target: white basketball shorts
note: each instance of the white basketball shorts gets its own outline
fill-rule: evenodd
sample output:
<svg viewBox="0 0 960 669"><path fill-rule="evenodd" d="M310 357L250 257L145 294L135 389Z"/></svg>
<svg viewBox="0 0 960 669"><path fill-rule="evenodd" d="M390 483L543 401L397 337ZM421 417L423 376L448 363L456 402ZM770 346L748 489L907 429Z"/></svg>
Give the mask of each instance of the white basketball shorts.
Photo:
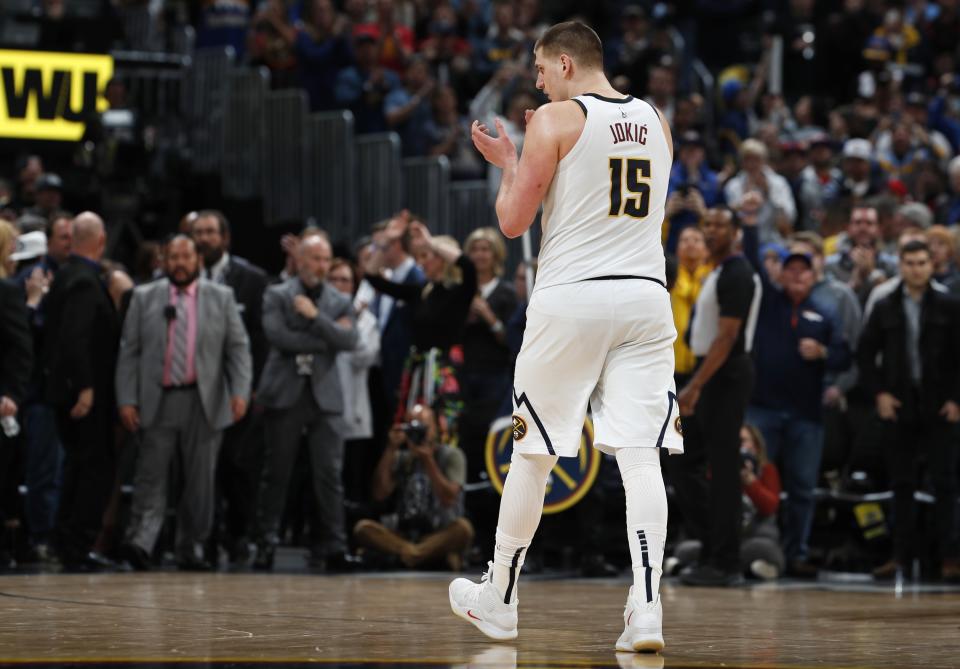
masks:
<svg viewBox="0 0 960 669"><path fill-rule="evenodd" d="M527 324L514 378L514 452L577 456L588 403L592 407L596 448L612 455L618 448L661 447L678 454L684 450L673 376L675 330L668 291L656 282L641 278L585 281L536 290L527 309Z"/></svg>

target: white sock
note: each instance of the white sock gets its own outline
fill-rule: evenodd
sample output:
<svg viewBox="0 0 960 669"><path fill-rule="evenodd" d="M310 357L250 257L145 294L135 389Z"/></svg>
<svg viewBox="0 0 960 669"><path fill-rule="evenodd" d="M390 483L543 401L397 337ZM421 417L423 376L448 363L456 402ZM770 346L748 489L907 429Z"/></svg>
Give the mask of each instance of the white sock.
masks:
<svg viewBox="0 0 960 669"><path fill-rule="evenodd" d="M558 457L549 455L531 455L514 452L511 461L511 466L506 478L500 507L492 573L490 577L493 584L504 598L504 604L517 602L517 583L527 550L539 524L543 508L546 485L550 472L558 461Z"/></svg>
<svg viewBox="0 0 960 669"><path fill-rule="evenodd" d="M642 602L655 602L658 595L661 576L667 525L667 499L660 464L659 450L652 448L625 448L615 451L625 490L626 506L627 532L634 576L634 596Z"/></svg>

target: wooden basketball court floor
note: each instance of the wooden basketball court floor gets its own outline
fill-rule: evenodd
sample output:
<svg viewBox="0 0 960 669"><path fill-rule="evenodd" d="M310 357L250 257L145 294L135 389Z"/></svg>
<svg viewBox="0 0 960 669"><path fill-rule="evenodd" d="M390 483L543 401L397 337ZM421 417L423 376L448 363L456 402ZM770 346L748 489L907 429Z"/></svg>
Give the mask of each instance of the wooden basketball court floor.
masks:
<svg viewBox="0 0 960 669"><path fill-rule="evenodd" d="M328 666L555 667L845 667L960 667L960 590L955 588L785 583L729 589L696 589L665 581L662 590L667 648L661 656L617 654L612 647L622 628L622 610L628 585L626 580L585 580L532 577L520 581L520 637L513 643L494 643L450 613L447 596L450 574L368 574L345 576L285 574L151 572L90 575L45 574L0 576L0 664L48 666L294 666L317 663Z"/></svg>

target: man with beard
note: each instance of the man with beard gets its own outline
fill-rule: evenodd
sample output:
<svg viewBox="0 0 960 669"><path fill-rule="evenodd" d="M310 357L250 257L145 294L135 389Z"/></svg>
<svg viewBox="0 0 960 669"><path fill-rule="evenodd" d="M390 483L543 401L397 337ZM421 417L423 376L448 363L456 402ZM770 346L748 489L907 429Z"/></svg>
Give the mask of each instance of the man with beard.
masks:
<svg viewBox="0 0 960 669"><path fill-rule="evenodd" d="M178 449L182 468L182 491L178 511L176 549L179 568L191 570L210 568L198 552L212 527L215 465L223 430L245 416L251 390L252 368L248 340L231 290L199 277L200 263L194 241L180 234L168 242L164 258L166 278L136 288L124 324L116 373L117 399L121 421L128 430L141 433L142 439L135 473L131 517L124 548L125 557L135 569L148 569L153 548L164 520L169 465Z"/></svg>
<svg viewBox="0 0 960 669"><path fill-rule="evenodd" d="M225 431L217 473L216 523L208 550L208 557L215 560L217 543L223 543L227 548L231 562L243 562L249 557L248 540L253 521L263 439L262 423L259 413L251 412L244 419ZM260 268L229 252L231 236L229 222L221 211L203 210L195 213L189 225L190 233L203 260L203 277L232 289L250 344L253 367L253 388L257 384L266 356L266 343L261 319L263 296L269 281L267 274ZM225 515L220 519L221 504L226 503Z"/></svg>

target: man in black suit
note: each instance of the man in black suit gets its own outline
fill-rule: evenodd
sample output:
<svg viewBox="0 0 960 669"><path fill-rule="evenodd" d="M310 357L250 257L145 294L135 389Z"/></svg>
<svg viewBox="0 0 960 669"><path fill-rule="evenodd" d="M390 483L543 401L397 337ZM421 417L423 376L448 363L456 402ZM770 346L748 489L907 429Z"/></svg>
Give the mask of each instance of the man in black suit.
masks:
<svg viewBox="0 0 960 669"><path fill-rule="evenodd" d="M960 303L952 296L931 286L933 267L929 247L922 240L905 243L899 252L902 286L876 304L862 333L857 353L862 386L875 401L877 414L881 422L889 474L894 490L894 555L892 560L874 570L875 578L891 578L917 554L914 492L920 482L918 469L924 455L936 497L935 518L944 580L960 580L960 557L954 523L957 493L958 446L955 433L960 419L960 351L956 348L960 337Z"/></svg>
<svg viewBox="0 0 960 669"><path fill-rule="evenodd" d="M264 434L260 411L249 411L244 419L225 430L217 471L218 498L216 506L217 518L211 537L212 545L208 547L208 560L216 564L215 544L219 541L227 548L231 562L243 562L249 555L248 541L256 510L255 506L260 474ZM223 213L216 210L203 210L196 213L190 225L190 232L203 259L205 278L232 288L249 339L253 364L253 388L258 383L268 349L261 318L264 292L270 280L262 269L243 259L230 253L230 225Z"/></svg>
<svg viewBox="0 0 960 669"><path fill-rule="evenodd" d="M102 260L106 242L104 223L96 213L84 212L73 221L72 253L59 270L45 301L46 329L43 358L46 399L55 409L64 452L63 480L57 530L61 558L67 568L87 568L107 565L106 559L91 550L101 526L101 520L111 494L114 477L113 433L115 405L113 380L119 341L119 319L103 278Z"/></svg>
<svg viewBox="0 0 960 669"><path fill-rule="evenodd" d="M32 357L32 345L26 309L21 291L15 284L4 278L0 278L0 419L5 423L5 430L0 430L0 521L4 522L15 518L20 468L14 465L17 455L16 450L3 433L9 428L8 422L17 420L17 415L24 399L31 371ZM3 555L0 549L0 569L12 564L13 556ZM0 264L0 277L6 273Z"/></svg>

